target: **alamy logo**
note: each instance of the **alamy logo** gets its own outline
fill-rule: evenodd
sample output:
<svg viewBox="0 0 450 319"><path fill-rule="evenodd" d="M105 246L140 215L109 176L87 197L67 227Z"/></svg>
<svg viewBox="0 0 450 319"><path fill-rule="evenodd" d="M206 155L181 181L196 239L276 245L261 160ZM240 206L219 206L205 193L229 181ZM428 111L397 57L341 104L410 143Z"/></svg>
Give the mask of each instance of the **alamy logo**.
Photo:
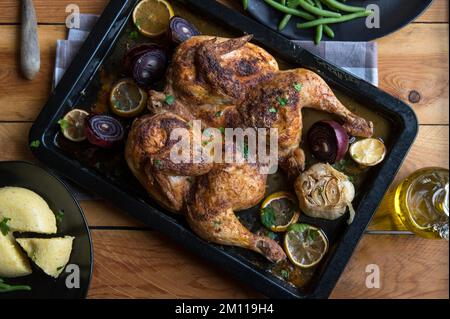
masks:
<svg viewBox="0 0 450 319"><path fill-rule="evenodd" d="M191 131L185 128L176 128L171 131L170 136L170 140L176 142L172 147L170 153L170 159L173 164L190 163L198 164L201 163L225 163L229 164L234 163L249 163L253 164L258 163L262 174L272 174L276 172L278 168L278 130L273 128L269 129L261 128L248 128L244 129L240 128L207 128L202 131L202 125L200 120L194 120Z"/></svg>
<svg viewBox="0 0 450 319"><path fill-rule="evenodd" d="M78 265L72 264L66 265L65 272L68 274L65 281L66 287L69 289L79 289L80 287L80 269Z"/></svg>
<svg viewBox="0 0 450 319"><path fill-rule="evenodd" d="M380 8L378 5L374 4L371 4L366 7L366 10L374 12L369 16L366 19L366 27L369 29L375 29L373 28L379 29L380 27Z"/></svg>
<svg viewBox="0 0 450 319"><path fill-rule="evenodd" d="M374 264L371 264L367 265L365 270L368 275L367 275L365 284L368 289L377 289L381 288L380 269L378 265Z"/></svg>
<svg viewBox="0 0 450 319"><path fill-rule="evenodd" d="M70 13L69 14L66 19L66 27L69 29L79 29L80 27L80 9L78 5L74 4L70 4L66 6L66 13Z"/></svg>

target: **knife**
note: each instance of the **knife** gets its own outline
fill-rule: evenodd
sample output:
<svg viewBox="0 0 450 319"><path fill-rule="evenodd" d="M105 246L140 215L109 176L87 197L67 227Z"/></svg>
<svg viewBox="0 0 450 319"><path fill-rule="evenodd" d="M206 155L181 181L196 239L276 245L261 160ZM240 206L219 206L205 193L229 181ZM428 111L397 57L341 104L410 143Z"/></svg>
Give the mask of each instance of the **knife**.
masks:
<svg viewBox="0 0 450 319"><path fill-rule="evenodd" d="M20 57L22 74L28 79L33 81L40 69L40 50L37 29L37 21L35 9L32 0L22 0L22 19L21 42L21 53Z"/></svg>

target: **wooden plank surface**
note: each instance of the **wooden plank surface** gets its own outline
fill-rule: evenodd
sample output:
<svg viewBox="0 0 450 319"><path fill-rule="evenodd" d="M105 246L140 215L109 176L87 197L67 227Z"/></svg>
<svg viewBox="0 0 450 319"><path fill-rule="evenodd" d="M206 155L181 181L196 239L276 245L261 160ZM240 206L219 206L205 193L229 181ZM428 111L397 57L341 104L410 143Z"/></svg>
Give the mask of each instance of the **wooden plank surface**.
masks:
<svg viewBox="0 0 450 319"><path fill-rule="evenodd" d="M153 297L162 298L178 297L223 298L261 297L256 292L242 285L220 269L181 249L156 232L139 230L147 227L129 217L122 211L103 201L83 201L82 205L90 225L103 228L92 230L95 253L94 275L89 297L94 298L149 298ZM409 93L415 89L421 96L420 102L411 106L417 112L421 125L419 136L393 185L399 180L418 168L434 165L448 168L449 102L448 89L448 0L435 0L431 8L413 24L398 32L379 41L380 87L408 102ZM429 297L448 298L448 242L431 241L413 237L383 236L366 235L362 240L332 296L334 298L416 298ZM66 33L64 25L66 5L74 2L66 0L34 0L40 24L39 31L42 54L41 72L35 81L29 82L21 79L18 70L17 60L19 11L19 0L1 0L0 8L0 160L24 160L35 161L28 147L27 137L30 126L46 100L51 86L56 39L63 39ZM367 289L365 285L365 269L368 264L378 264L382 275L382 289ZM78 0L81 12L99 14L108 0ZM388 218L387 210L382 206L370 229L385 229ZM117 227L133 227L137 230L118 230ZM224 2L239 3L231 0L220 0Z"/></svg>

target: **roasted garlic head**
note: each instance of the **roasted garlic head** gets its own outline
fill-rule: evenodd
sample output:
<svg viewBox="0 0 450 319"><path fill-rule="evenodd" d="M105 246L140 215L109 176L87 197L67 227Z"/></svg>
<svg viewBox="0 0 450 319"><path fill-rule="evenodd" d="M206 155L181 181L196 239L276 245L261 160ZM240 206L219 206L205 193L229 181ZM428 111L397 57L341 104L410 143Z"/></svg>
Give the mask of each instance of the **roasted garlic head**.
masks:
<svg viewBox="0 0 450 319"><path fill-rule="evenodd" d="M295 190L299 201L299 205L302 211L307 215L311 217L331 220L335 220L345 214L348 206L350 210L349 224L353 222L354 215L354 211L351 204L355 196L355 190L353 185L345 174L338 171L328 164L319 163L314 165L308 170L298 177L295 183Z"/></svg>

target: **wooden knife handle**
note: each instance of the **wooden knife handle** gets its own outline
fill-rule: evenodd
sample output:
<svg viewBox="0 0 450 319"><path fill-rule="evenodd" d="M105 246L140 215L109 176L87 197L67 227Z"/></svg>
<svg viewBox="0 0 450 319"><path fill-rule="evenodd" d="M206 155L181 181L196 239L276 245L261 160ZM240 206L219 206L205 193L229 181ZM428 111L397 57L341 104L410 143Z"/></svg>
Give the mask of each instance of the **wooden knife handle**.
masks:
<svg viewBox="0 0 450 319"><path fill-rule="evenodd" d="M22 0L22 19L21 42L21 67L23 75L28 79L31 80L35 78L40 69L40 52L37 28L37 20L34 6L32 0Z"/></svg>

